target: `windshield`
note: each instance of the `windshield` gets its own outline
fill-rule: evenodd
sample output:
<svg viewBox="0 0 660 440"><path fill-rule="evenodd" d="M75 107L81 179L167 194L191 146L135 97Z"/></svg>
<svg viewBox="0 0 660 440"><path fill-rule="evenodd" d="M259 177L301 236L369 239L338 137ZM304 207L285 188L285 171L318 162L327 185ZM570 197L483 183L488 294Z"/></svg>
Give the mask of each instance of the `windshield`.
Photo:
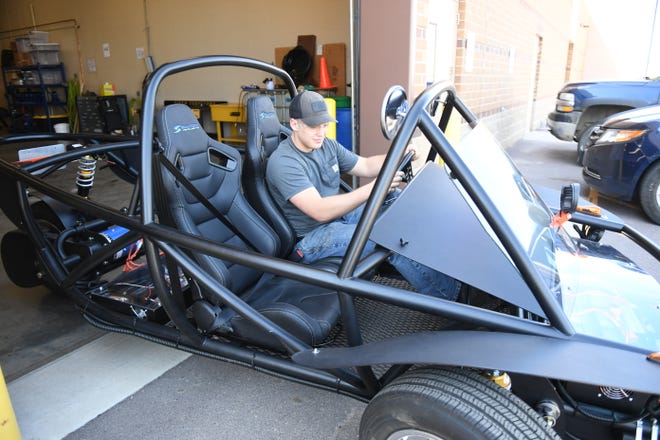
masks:
<svg viewBox="0 0 660 440"><path fill-rule="evenodd" d="M527 253L550 290L559 300L559 280L556 259L556 242L561 242L565 246L570 246L570 240L563 229L552 227L552 213L503 150L497 140L481 122L465 136L456 148L459 153L488 196L505 218L515 236ZM495 237L490 227L483 220L484 227Z"/></svg>
<svg viewBox="0 0 660 440"><path fill-rule="evenodd" d="M553 296L559 301L577 333L654 351L660 351L660 285L657 281L612 247L591 241L572 238L560 223L554 224L553 215L536 192L520 173L502 149L497 147L497 142L484 126L479 125L465 136L456 148L489 197L502 213L518 241L522 245ZM482 218L483 227L493 235L491 230Z"/></svg>

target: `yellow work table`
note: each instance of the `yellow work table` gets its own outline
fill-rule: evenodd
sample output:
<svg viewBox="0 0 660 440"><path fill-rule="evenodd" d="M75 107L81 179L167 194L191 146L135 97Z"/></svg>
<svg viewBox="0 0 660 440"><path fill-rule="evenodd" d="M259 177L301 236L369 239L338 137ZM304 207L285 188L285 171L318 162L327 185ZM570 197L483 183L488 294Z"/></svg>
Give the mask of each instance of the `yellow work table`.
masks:
<svg viewBox="0 0 660 440"><path fill-rule="evenodd" d="M216 123L217 135L218 141L223 142L229 142L242 143L246 142L246 127L245 123L246 119L245 111L245 107L237 103L229 103L225 104L210 104L211 120ZM229 130L225 134L225 129Z"/></svg>

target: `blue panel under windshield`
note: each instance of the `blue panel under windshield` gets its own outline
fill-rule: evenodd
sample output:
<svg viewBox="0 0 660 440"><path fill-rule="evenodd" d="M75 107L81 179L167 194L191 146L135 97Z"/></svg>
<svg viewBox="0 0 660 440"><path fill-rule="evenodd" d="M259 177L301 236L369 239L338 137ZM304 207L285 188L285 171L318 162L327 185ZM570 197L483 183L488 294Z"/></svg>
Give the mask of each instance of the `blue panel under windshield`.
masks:
<svg viewBox="0 0 660 440"><path fill-rule="evenodd" d="M580 239L577 253L560 250L556 255L562 279L563 307L577 333L583 334L645 349L651 352L660 351L660 283L612 247Z"/></svg>

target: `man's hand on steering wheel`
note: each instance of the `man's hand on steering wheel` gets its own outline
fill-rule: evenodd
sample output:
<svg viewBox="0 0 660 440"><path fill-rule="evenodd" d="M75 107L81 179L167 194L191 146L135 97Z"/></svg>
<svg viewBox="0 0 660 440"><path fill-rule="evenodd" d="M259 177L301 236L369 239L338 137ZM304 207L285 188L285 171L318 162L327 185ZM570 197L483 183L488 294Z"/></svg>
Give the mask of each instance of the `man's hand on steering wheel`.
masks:
<svg viewBox="0 0 660 440"><path fill-rule="evenodd" d="M406 155L411 152L413 153L411 160L413 161L418 159L418 155L417 151L414 146L410 145L406 148Z"/></svg>
<svg viewBox="0 0 660 440"><path fill-rule="evenodd" d="M411 146L406 149L406 153L403 158L397 169L397 174L401 174L401 182L407 182L411 180L413 176L412 161L416 158L417 154L416 150Z"/></svg>
<svg viewBox="0 0 660 440"><path fill-rule="evenodd" d="M388 191L388 194L391 193L397 189L404 181L404 179L405 175L403 171L397 171L393 179L390 184Z"/></svg>

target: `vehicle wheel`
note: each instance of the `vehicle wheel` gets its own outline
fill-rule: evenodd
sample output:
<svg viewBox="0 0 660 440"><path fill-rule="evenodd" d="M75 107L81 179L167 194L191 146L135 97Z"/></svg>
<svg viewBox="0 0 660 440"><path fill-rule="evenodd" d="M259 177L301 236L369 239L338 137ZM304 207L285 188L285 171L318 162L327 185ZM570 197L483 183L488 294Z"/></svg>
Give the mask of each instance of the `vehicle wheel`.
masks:
<svg viewBox="0 0 660 440"><path fill-rule="evenodd" d="M651 220L657 224L660 224L660 162L657 162L649 168L640 182L639 191L640 199L640 203L643 210Z"/></svg>
<svg viewBox="0 0 660 440"><path fill-rule="evenodd" d="M368 404L360 422L360 440L393 440L425 439L434 440L467 440L490 439L508 440L531 439L558 440L559 436L524 402L515 395L474 371L453 369L423 368L406 373L388 385Z"/></svg>

